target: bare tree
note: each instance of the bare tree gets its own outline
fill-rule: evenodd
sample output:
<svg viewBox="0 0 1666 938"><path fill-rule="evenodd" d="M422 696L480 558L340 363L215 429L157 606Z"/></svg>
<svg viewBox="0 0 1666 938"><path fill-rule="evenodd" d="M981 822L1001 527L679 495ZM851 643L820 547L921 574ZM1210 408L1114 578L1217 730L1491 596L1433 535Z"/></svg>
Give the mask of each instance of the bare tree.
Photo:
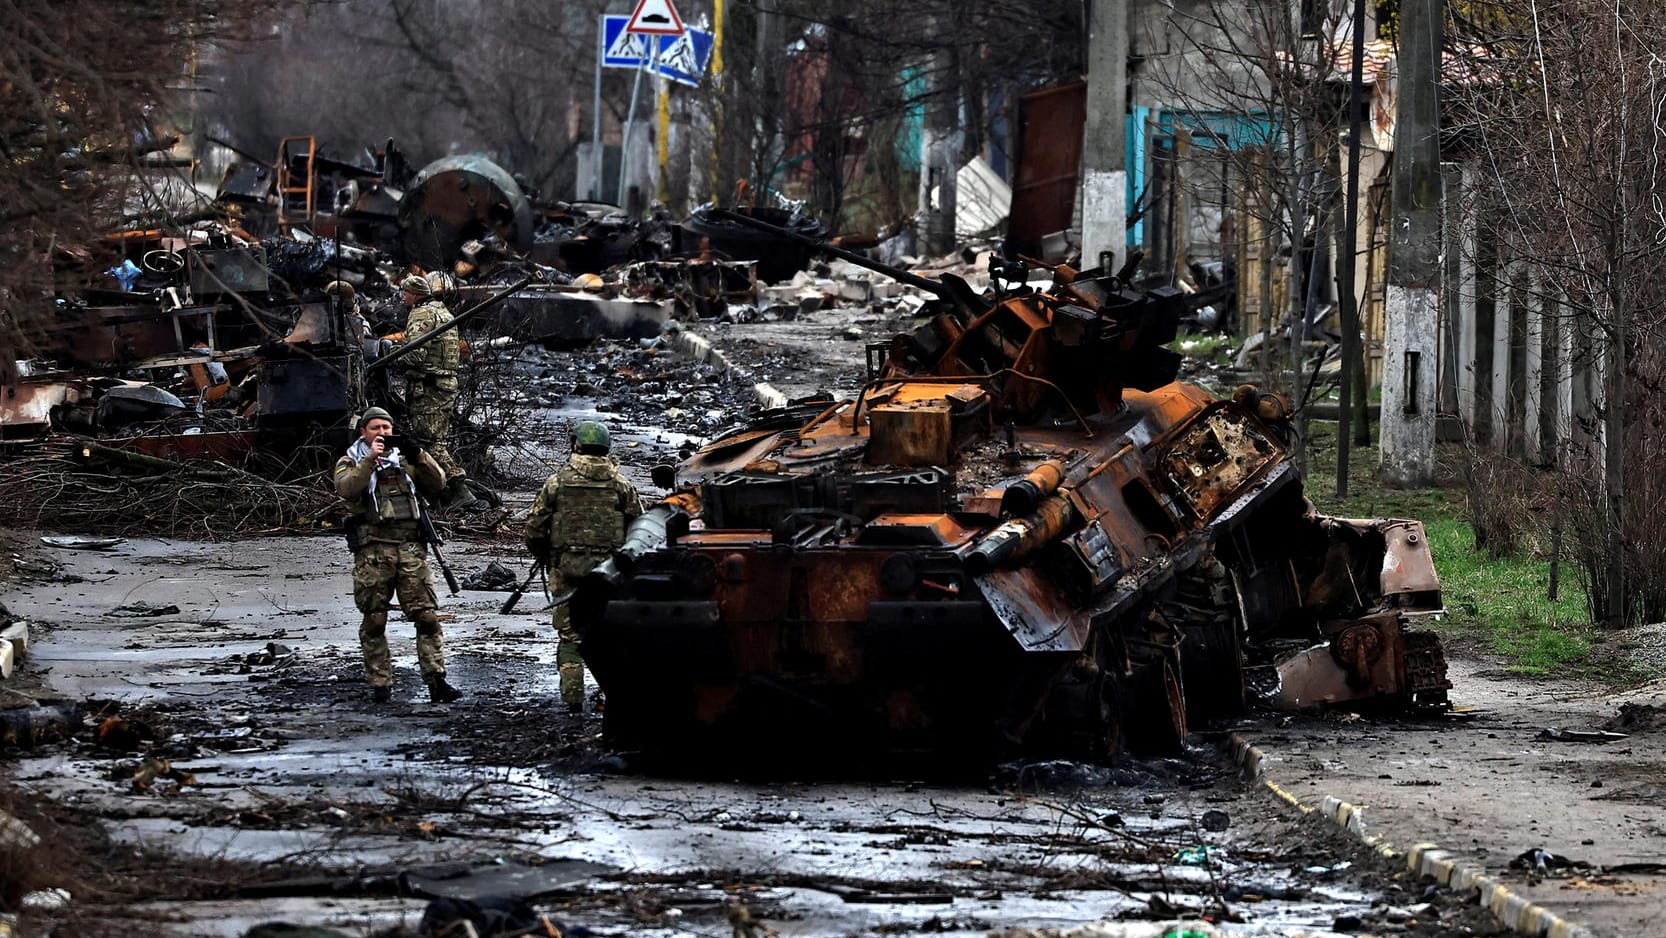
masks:
<svg viewBox="0 0 1666 938"><path fill-rule="evenodd" d="M193 80L192 63L216 41L243 36L270 5L197 0L0 0L0 131L0 260L0 374L10 381L14 360L31 355L34 340L52 321L53 265L100 233L115 226L126 212L145 207L142 183L146 155L169 149L181 89Z"/></svg>
<svg viewBox="0 0 1666 938"><path fill-rule="evenodd" d="M1666 436L1666 351L1661 330L1666 314L1666 144L1666 8L1641 0L1535 0L1531 3L1454 2L1456 68L1448 67L1453 132L1469 140L1482 182L1479 203L1497 208L1483 215L1478 238L1497 246L1511 275L1500 279L1502 288L1534 297L1555 327L1569 329L1574 353L1601 384L1594 423L1572 426L1570 451L1561 455L1560 514L1588 582L1593 620L1615 625L1666 618L1666 489L1654 464Z"/></svg>
<svg viewBox="0 0 1666 938"><path fill-rule="evenodd" d="M987 137L994 102L1040 86L1079 78L1084 67L1081 4L1064 0L928 0L922 3L897 0L742 0L727 4L731 80L723 88L721 104L730 133L716 175L723 180L747 179L754 190L794 188L834 225L846 221L846 190L860 177L873 176L866 203L856 207L859 223L894 224L912 210L912 181L899 165L917 159L917 152L898 156L899 135L927 108L941 107L954 116L958 153L976 154ZM787 68L791 80L777 84L776 66Z"/></svg>
<svg viewBox="0 0 1666 938"><path fill-rule="evenodd" d="M606 7L604 0L558 4L520 0L433 3L428 0L348 0L290 11L278 36L240 47L217 63L222 81L210 114L230 137L258 150L287 135L314 135L335 154L347 156L392 137L418 164L455 152L484 152L546 195L567 196L573 188L576 145L588 137L596 46L597 17ZM623 118L625 73L607 70L611 126Z"/></svg>
<svg viewBox="0 0 1666 938"><path fill-rule="evenodd" d="M1327 242L1342 194L1340 133L1347 126L1346 43L1337 41L1347 21L1342 12L1280 0L1194 0L1176 3L1170 16L1143 18L1142 47L1159 51L1142 62L1137 78L1155 88L1164 110L1171 112L1177 136L1189 139L1194 157L1188 165L1200 169L1210 161L1195 156L1201 149L1215 161L1191 192L1205 201L1219 201L1209 188L1226 188L1225 180L1236 180L1242 212L1257 230L1233 232L1237 238L1256 240L1263 259L1284 253L1285 309L1272 309L1272 279L1258 285L1251 271L1240 270L1240 297L1258 294L1267 320L1262 367L1265 379L1278 383L1297 404L1305 403L1312 377L1303 364L1303 343L1319 303L1326 298ZM1173 239L1179 248L1158 250L1156 275L1171 274L1183 260L1184 238ZM1172 155L1160 164L1168 193L1183 185L1180 160ZM1133 211L1150 216L1156 210L1147 191ZM1272 340L1280 329L1288 329L1282 351ZM1223 215L1233 214L1234 206L1222 205ZM1182 233L1184 221L1168 219Z"/></svg>

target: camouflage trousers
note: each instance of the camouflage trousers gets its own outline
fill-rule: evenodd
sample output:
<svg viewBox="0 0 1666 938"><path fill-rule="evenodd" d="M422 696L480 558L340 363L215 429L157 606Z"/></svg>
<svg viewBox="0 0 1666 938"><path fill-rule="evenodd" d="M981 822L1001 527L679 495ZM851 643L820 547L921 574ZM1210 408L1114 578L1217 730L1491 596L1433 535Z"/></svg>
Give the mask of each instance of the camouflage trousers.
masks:
<svg viewBox="0 0 1666 938"><path fill-rule="evenodd" d="M442 631L437 615L437 601L431 573L426 563L427 546L415 540L400 543L372 542L354 551L353 590L355 605L363 615L359 635L368 683L373 687L391 685L393 678L391 656L386 637L387 617L391 600L396 592L405 615L415 623L418 664L423 677L445 674Z"/></svg>
<svg viewBox="0 0 1666 938"><path fill-rule="evenodd" d="M558 635L557 659L561 693L563 699L570 709L575 709L583 703L583 659L581 653L581 635L570 619L570 603L563 603L552 610L552 623ZM564 551L547 571L550 595L558 597L577 585L584 575L607 558L608 554L571 551Z"/></svg>
<svg viewBox="0 0 1666 938"><path fill-rule="evenodd" d="M450 427L457 394L456 377L429 377L413 374L407 385L408 431L423 441L426 449L432 455L445 475L447 482L467 475L450 454L448 444Z"/></svg>

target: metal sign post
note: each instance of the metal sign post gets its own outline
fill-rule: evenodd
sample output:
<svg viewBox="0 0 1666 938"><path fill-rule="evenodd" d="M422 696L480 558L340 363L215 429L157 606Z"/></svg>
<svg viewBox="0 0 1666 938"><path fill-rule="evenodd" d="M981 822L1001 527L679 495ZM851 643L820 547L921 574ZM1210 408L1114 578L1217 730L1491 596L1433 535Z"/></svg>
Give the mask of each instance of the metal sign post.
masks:
<svg viewBox="0 0 1666 938"><path fill-rule="evenodd" d="M698 31L699 37L686 35L682 21L671 0L639 0L629 17L603 15L600 26L600 44L596 84L596 140L600 139L600 67L634 67L636 71L623 128L616 200L620 206L626 205L626 183L630 162L630 150L643 71L688 84L697 84L699 72L703 72L712 45L710 34ZM670 70L662 69L661 61L670 52Z"/></svg>
<svg viewBox="0 0 1666 938"><path fill-rule="evenodd" d="M625 185L629 164L631 138L642 76L645 69L639 67L633 81L632 92L623 129L618 184L616 192L616 203L622 207L626 206ZM657 44L653 44L654 52L653 58L657 61Z"/></svg>
<svg viewBox="0 0 1666 938"><path fill-rule="evenodd" d="M618 190L618 203L625 206L625 179L630 173L630 138L636 124L636 100L641 94L641 72L656 72L660 66L660 37L680 37L683 33L683 20L669 0L636 0L636 9L629 17L620 33L622 42L630 43L640 36L646 49L630 88L630 106L625 111L625 127L620 139L620 186ZM603 36L606 32L606 18L603 18ZM620 55L620 61L631 56ZM605 52L614 52L610 46Z"/></svg>

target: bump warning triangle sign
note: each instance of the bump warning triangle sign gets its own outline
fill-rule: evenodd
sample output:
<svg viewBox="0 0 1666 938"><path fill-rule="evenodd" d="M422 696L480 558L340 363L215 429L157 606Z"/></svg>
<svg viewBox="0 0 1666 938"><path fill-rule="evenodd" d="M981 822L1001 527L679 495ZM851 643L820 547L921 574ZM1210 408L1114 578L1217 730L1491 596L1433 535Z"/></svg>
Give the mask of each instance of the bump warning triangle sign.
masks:
<svg viewBox="0 0 1666 938"><path fill-rule="evenodd" d="M671 0L639 0L635 9L626 27L627 32L647 34L668 35L678 35L684 31L684 26Z"/></svg>

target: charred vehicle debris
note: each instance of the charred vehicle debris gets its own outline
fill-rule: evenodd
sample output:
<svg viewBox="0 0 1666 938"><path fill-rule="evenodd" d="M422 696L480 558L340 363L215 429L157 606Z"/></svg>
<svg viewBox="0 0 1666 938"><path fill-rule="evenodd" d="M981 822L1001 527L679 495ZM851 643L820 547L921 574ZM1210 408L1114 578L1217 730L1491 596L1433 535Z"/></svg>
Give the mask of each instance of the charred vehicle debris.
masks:
<svg viewBox="0 0 1666 938"><path fill-rule="evenodd" d="M158 456L236 460L253 446L282 452L336 431L369 401L401 412L397 385L373 363L403 332L396 282L408 272L445 272L455 287L447 297L455 313L491 302L490 314L470 317L476 337L578 345L598 337L651 338L673 317L709 316L759 296L753 260L733 260L661 210L641 222L610 205L542 201L502 168L480 155L451 156L414 170L392 143L355 161L331 158L309 136L282 139L271 162L237 148L211 208L58 250L54 324L5 377L0 430L10 440L57 431L100 436L113 444ZM325 294L332 281L351 285L351 297Z"/></svg>
<svg viewBox="0 0 1666 938"><path fill-rule="evenodd" d="M1176 379L1179 356L1167 349L1188 299L1172 289L1131 290L1125 270L1055 268L1050 292L1029 289L1021 270L986 297L951 275L937 281L886 271L938 297L928 323L869 349L870 378L853 400L801 399L717 438L674 468L673 492L629 527L623 545L573 595L586 661L606 695L605 738L612 747L658 754L752 746L766 738L779 750L996 755L1019 749L1098 759L1125 749L1178 751L1194 721L1242 710L1251 694L1288 709L1337 704L1444 710L1449 686L1439 637L1417 624L1442 609L1439 583L1419 521L1326 518L1312 509L1290 456L1288 403L1246 385L1224 401ZM882 269L861 256L823 247L855 264Z"/></svg>

